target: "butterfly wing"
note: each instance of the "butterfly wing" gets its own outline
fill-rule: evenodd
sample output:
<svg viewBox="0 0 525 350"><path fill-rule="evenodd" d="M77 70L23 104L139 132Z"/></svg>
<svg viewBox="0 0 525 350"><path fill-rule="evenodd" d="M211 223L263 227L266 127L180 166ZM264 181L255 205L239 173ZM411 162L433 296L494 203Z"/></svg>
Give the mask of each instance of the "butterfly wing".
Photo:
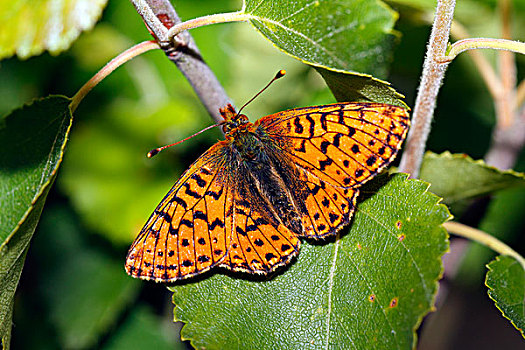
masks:
<svg viewBox="0 0 525 350"><path fill-rule="evenodd" d="M161 282L171 282L201 273L220 263L225 257L230 246L228 230L232 227L231 219L226 214L226 208L232 189L231 176L224 173L226 159L224 155L225 147L223 142L219 142L202 155L183 175L175 184L157 207L139 234L129 250L125 266L127 273L134 277Z"/></svg>
<svg viewBox="0 0 525 350"><path fill-rule="evenodd" d="M404 108L378 103L340 103L331 105L300 108L278 113L261 118L258 123L272 138L284 140L284 149L294 161L297 167L303 171L305 181L309 189L306 201L307 212L302 221L306 231L303 235L317 238L332 234L348 222L355 207L355 201L358 194L358 187L377 174L393 160L405 137L410 123L408 111Z"/></svg>
<svg viewBox="0 0 525 350"><path fill-rule="evenodd" d="M241 170L235 193L234 191L230 211L233 221L233 227L230 240L231 244L227 257L221 262L220 266L230 270L251 273L266 274L287 263L298 253L300 242L297 236L284 225L271 218L262 206L247 200L244 194L249 193L248 183L240 180L245 179Z"/></svg>

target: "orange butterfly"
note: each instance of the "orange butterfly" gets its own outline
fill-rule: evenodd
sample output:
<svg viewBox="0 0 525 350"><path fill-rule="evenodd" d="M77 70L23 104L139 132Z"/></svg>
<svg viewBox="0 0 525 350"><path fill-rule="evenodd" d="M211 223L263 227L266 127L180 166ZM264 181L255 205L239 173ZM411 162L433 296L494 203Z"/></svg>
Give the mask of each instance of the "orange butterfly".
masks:
<svg viewBox="0 0 525 350"><path fill-rule="evenodd" d="M260 274L267 274L288 263L299 251L300 237L323 238L334 234L349 222L354 209L360 186L378 173L393 160L406 135L410 122L407 109L379 103L338 103L327 105L292 109L263 117L251 124L245 115L236 113L231 104L220 110L224 121L221 125L226 135L225 140L218 142L197 159L175 184L154 211L129 250L125 270L133 277L160 282L171 282L197 275L217 266L236 271Z"/></svg>

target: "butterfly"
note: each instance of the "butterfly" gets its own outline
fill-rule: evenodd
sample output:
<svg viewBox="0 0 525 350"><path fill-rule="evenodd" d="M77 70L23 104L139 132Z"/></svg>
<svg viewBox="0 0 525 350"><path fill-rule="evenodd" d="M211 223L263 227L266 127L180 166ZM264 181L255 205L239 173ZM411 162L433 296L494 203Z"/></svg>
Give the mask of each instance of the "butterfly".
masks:
<svg viewBox="0 0 525 350"><path fill-rule="evenodd" d="M252 123L230 105L220 110L225 140L217 142L195 161L174 185L156 208L129 249L125 266L127 273L134 277L159 282L172 282L197 275L216 267L253 274L267 274L288 263L299 253L300 237L320 239L333 235L349 222L355 208L360 186L377 174L393 160L405 137L410 123L408 111L401 107L378 103L338 103L325 105L291 109L266 116Z"/></svg>

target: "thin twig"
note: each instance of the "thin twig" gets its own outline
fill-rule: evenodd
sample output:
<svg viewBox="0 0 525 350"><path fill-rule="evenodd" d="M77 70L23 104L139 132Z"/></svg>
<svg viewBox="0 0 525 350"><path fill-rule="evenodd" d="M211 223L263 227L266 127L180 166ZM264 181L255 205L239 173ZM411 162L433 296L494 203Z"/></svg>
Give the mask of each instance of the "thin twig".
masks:
<svg viewBox="0 0 525 350"><path fill-rule="evenodd" d="M168 40L176 36L180 33L184 31L202 26L212 24L230 22L235 22L246 21L253 17L252 16L241 11L226 13L222 13L204 16L200 17L177 24L171 28L169 30L167 34Z"/></svg>
<svg viewBox="0 0 525 350"><path fill-rule="evenodd" d="M133 4L154 36L159 40L166 55L178 68L190 83L200 100L216 123L223 122L218 109L232 102L231 101L214 74L201 56L197 46L191 36L187 31L179 34L174 42L169 40L167 34L170 28L181 22L171 3L167 0L130 0Z"/></svg>
<svg viewBox="0 0 525 350"><path fill-rule="evenodd" d="M497 123L496 127L505 129L511 126L514 120L516 108L515 104L516 96L516 75L515 54L509 51L501 51L499 54L499 63L500 73L503 89L503 94L496 101L496 115ZM502 28L501 39L512 39L511 26L511 4L510 0L499 0ZM521 52L525 54L525 44L519 43L521 46Z"/></svg>
<svg viewBox="0 0 525 350"><path fill-rule="evenodd" d="M399 171L408 173L414 178L418 176L419 170L424 154L426 142L430 131L430 127L438 93L442 83L448 63L438 63L438 58L445 56L455 5L455 0L439 0L437 6L430 38L427 48L427 52L424 63L422 76L412 118L412 125L401 161Z"/></svg>

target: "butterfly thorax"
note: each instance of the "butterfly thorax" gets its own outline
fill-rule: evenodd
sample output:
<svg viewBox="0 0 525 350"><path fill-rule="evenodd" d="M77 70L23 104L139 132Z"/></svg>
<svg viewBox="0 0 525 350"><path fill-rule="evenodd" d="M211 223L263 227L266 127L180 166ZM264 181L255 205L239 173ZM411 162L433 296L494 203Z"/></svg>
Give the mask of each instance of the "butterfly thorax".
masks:
<svg viewBox="0 0 525 350"><path fill-rule="evenodd" d="M282 145L278 144L275 138L269 136L259 124L250 123L245 115L233 115L226 109L223 129L226 133L225 143L228 155L228 166L237 174L236 178L247 180L235 185L240 198L258 207L258 211L267 214L267 218L275 222L281 222L297 234L301 234L303 229L301 223L301 218L305 212L304 203L306 185L300 180L301 176L294 165L286 162L287 157L283 154Z"/></svg>

